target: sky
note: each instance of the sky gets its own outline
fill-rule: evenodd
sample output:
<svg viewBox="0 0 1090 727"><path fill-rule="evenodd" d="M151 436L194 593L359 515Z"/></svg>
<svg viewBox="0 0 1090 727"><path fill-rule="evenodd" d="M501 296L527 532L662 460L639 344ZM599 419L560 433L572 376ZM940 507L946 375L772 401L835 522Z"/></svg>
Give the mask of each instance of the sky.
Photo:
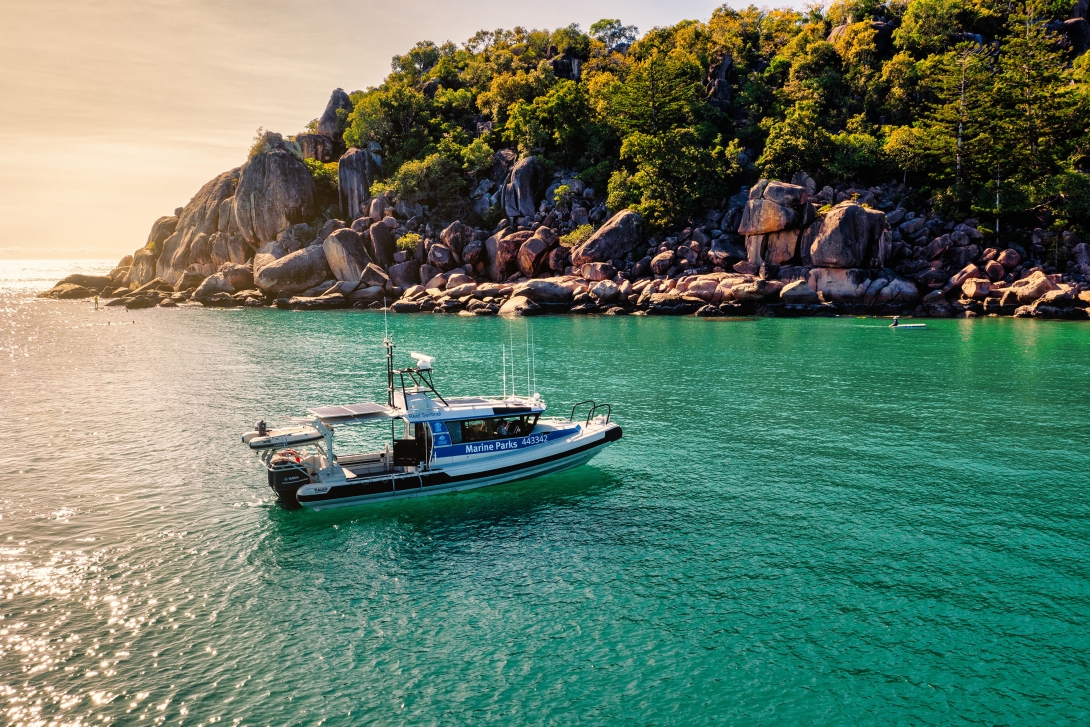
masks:
<svg viewBox="0 0 1090 727"><path fill-rule="evenodd" d="M390 69L390 59L420 40L463 42L478 30L505 27L554 28L577 22L585 29L601 17L617 18L644 31L688 18L706 20L721 2L706 0L552 0L546 3L418 0L379 3L372 0L315 0L311 2L236 0L128 0L38 0L6 4L0 20L0 259L119 258L142 246L155 219L185 205L205 181L242 163L258 126L291 135L320 115L334 87L350 91L380 84Z"/></svg>

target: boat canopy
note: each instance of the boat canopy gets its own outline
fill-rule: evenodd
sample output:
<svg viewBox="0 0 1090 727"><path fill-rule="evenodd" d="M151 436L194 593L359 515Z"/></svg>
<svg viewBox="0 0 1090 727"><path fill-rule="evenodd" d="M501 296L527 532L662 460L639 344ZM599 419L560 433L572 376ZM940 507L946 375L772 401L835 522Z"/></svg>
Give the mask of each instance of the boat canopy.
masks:
<svg viewBox="0 0 1090 727"><path fill-rule="evenodd" d="M334 424L350 422L359 422L384 419L393 419L404 415L404 411L382 404L370 402L356 404L327 406L308 410L310 414L316 417L324 424Z"/></svg>

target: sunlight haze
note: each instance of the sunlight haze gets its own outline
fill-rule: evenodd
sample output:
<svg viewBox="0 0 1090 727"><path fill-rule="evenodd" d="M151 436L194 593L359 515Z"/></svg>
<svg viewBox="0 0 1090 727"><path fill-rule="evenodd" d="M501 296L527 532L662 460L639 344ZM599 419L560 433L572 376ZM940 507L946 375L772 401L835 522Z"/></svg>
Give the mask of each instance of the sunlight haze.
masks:
<svg viewBox="0 0 1090 727"><path fill-rule="evenodd" d="M617 17L644 30L690 18L707 19L719 3L710 0L610 2L497 3L412 0L394 5L345 0L318 3L276 2L211 3L164 0L134 4L109 0L80 4L45 1L8 6L0 36L0 259L118 257L143 244L154 219L184 205L205 181L241 163L258 126L292 135L321 113L334 87L352 91L379 84L389 71L390 58L422 40L463 42L477 30L516 26L553 28L577 22L585 29L602 17Z"/></svg>

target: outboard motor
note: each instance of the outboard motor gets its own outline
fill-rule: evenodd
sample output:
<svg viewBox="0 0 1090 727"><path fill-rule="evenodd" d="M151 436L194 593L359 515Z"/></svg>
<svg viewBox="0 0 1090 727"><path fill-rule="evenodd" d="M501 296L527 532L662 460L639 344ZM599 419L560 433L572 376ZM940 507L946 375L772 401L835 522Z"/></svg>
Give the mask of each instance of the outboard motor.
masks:
<svg viewBox="0 0 1090 727"><path fill-rule="evenodd" d="M296 497L296 493L299 487L314 481L305 464L286 454L277 453L270 462L268 472L269 485L283 506L294 509L300 506Z"/></svg>

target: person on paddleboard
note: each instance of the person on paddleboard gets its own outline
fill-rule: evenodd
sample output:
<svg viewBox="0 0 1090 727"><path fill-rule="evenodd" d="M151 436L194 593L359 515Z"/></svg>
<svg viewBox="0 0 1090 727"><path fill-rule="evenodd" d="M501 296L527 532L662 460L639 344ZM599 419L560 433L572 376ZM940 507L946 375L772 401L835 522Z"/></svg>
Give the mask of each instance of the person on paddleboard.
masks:
<svg viewBox="0 0 1090 727"><path fill-rule="evenodd" d="M899 316L894 316L893 321L890 326L891 327L895 327L899 326Z"/></svg>

